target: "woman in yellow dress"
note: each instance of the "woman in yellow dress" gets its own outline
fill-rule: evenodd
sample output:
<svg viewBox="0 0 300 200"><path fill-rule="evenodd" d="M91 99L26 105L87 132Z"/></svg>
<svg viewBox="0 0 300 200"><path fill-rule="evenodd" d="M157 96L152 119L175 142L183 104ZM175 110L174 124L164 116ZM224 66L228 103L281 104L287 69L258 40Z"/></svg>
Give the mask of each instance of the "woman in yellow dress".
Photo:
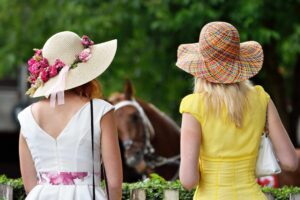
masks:
<svg viewBox="0 0 300 200"><path fill-rule="evenodd" d="M194 93L183 98L179 109L182 114L180 179L184 187L188 189L196 188L194 199L201 200L246 200L250 199L257 200L267 199L256 182L255 171L256 161L260 140L262 134L268 117L269 134L282 169L292 171L296 169L298 162L295 150L281 121L273 102L261 86L252 86L248 79L259 73L263 63L263 51L261 45L254 41L240 43L239 34L235 27L228 23L222 22L214 22L206 24L201 31L198 43L179 45L177 66L195 77Z"/></svg>

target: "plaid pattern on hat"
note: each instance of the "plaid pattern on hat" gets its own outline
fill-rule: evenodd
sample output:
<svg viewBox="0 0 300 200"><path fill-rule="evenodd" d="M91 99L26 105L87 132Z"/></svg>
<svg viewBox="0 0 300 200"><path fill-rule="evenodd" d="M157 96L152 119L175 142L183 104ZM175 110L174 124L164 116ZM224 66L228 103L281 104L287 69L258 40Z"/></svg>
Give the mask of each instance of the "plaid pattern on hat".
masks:
<svg viewBox="0 0 300 200"><path fill-rule="evenodd" d="M178 49L178 57L176 65L180 68L194 76L206 79L207 81L215 83L234 83L249 79L258 73L262 66L263 60L263 51L261 45L254 41L240 43L239 34L235 27L228 23L224 22L212 22L203 27L200 34L199 43L185 44L180 45Z"/></svg>

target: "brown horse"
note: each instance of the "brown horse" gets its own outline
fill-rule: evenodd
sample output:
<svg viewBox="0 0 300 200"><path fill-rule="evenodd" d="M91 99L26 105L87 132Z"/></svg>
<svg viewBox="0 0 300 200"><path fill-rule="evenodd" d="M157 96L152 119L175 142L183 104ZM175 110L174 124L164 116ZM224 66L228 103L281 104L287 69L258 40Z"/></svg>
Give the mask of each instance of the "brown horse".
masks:
<svg viewBox="0 0 300 200"><path fill-rule="evenodd" d="M134 168L137 173L147 175L154 172L157 173L166 179L170 180L178 177L180 142L180 129L175 122L151 104L145 102L139 99L136 99L133 95L133 87L130 81L127 81L125 85L125 89L124 93L115 93L110 96L109 101L115 105L115 112L116 120L120 141L123 147L123 155L125 162L129 167ZM126 176L124 173L124 178L126 182Z"/></svg>

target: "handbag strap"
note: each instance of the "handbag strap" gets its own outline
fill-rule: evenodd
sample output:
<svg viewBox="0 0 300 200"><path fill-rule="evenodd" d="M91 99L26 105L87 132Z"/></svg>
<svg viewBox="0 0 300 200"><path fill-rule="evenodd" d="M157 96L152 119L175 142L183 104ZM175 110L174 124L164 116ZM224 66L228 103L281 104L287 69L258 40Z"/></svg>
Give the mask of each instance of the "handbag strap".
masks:
<svg viewBox="0 0 300 200"><path fill-rule="evenodd" d="M269 127L268 120L269 122L268 118L269 114L268 116L268 105L267 103L266 114L266 120L265 124L264 133L266 136L267 138L269 135Z"/></svg>
<svg viewBox="0 0 300 200"><path fill-rule="evenodd" d="M93 200L95 200L95 185L94 168L94 126L93 121L94 123L93 116L93 100L90 100L91 110L91 134L92 146L92 150L93 168ZM106 193L107 193L107 199L110 200L109 193L107 178L105 169L104 165L101 161L102 161L102 151L100 150L100 164L102 164L103 165L101 169L104 177ZM101 142L101 135L103 134L100 134L100 147L102 147Z"/></svg>
<svg viewBox="0 0 300 200"><path fill-rule="evenodd" d="M110 200L110 198L108 184L106 173L103 161L102 164L102 168L101 168L104 179L106 192L107 196L107 199ZM100 151L100 160L102 160L102 154ZM102 133L100 136L100 147L101 145L101 137Z"/></svg>
<svg viewBox="0 0 300 200"><path fill-rule="evenodd" d="M94 128L93 121L94 123L93 114L93 100L91 100L90 102L91 110L90 108L91 112L91 132L92 148L92 157L93 165L92 163L93 169L92 167L93 188L93 200L95 200L95 183L94 168Z"/></svg>

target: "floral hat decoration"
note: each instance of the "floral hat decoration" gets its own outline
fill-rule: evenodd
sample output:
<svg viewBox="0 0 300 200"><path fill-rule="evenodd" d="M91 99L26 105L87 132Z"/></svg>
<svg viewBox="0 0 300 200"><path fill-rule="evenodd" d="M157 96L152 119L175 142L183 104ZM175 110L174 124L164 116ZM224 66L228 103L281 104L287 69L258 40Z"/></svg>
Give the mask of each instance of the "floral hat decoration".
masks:
<svg viewBox="0 0 300 200"><path fill-rule="evenodd" d="M231 24L224 22L212 22L205 25L202 29L200 34L199 43L183 44L178 47L177 57L178 57L176 65L180 68L196 77L203 78L210 82L227 84L239 82L249 79L259 72L263 63L263 51L261 45L257 42L251 41L240 43L240 38L237 29Z"/></svg>
<svg viewBox="0 0 300 200"><path fill-rule="evenodd" d="M81 38L75 33L68 31L60 32L54 35L47 40L42 49L34 49L35 53L33 57L28 62L29 80L31 86L26 93L27 94L32 97L50 96L50 103L52 107L55 106L56 101L56 97L59 105L64 103L64 91L80 86L94 79L105 71L111 63L115 55L117 47L117 40L112 40L107 42L96 44L85 35Z"/></svg>

